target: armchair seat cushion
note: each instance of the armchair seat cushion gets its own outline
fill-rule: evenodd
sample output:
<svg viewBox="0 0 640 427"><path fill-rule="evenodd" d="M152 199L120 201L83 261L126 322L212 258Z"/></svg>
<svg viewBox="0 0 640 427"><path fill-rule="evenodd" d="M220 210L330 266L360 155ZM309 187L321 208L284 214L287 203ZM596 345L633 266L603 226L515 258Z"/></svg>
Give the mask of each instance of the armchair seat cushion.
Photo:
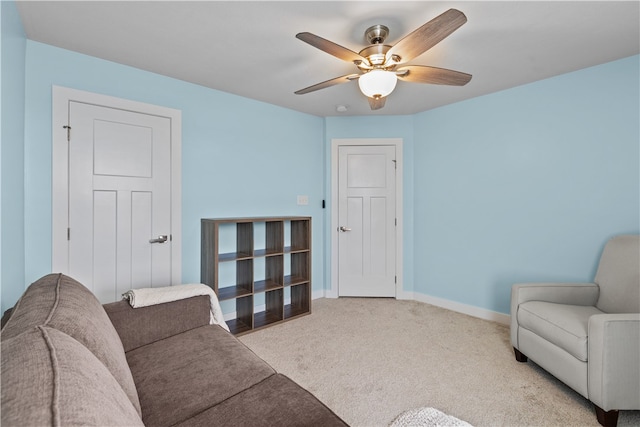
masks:
<svg viewBox="0 0 640 427"><path fill-rule="evenodd" d="M595 307L591 306L570 305L553 303L541 301L530 301L519 305L517 316L519 325L564 350L580 361L586 362L588 357L588 323L591 316L604 313Z"/></svg>

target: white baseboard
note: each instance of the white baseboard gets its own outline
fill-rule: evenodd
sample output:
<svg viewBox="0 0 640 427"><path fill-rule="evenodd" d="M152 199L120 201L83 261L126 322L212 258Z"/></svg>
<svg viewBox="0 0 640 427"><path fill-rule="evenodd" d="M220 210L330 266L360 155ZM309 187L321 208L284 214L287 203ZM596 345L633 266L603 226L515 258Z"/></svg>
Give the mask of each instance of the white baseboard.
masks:
<svg viewBox="0 0 640 427"><path fill-rule="evenodd" d="M474 317L486 320L494 321L501 324L510 325L510 316L506 314L493 311L441 298L413 292L404 292L401 299L411 299L464 314Z"/></svg>
<svg viewBox="0 0 640 427"><path fill-rule="evenodd" d="M325 292L325 298L332 298L334 299L339 297L337 290L338 289L327 289Z"/></svg>
<svg viewBox="0 0 640 427"><path fill-rule="evenodd" d="M478 318L486 320L494 321L501 324L510 325L510 316L506 314L493 311L465 304L437 297L435 297L420 293L406 291L402 291L396 295L396 300L412 300L425 303ZM337 295L333 296L328 290L326 296L328 298L337 298Z"/></svg>
<svg viewBox="0 0 640 427"><path fill-rule="evenodd" d="M401 291L401 292L396 294L396 299L399 300L413 300L415 299L414 294L413 292Z"/></svg>

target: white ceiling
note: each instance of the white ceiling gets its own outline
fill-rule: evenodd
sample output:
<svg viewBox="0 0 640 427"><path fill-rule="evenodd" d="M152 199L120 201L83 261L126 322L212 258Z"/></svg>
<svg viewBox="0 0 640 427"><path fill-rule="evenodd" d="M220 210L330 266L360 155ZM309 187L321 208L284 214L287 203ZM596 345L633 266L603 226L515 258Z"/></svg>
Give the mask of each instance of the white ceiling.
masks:
<svg viewBox="0 0 640 427"><path fill-rule="evenodd" d="M640 53L640 2L586 1L555 2L457 1L368 1L105 1L18 1L17 6L29 39L109 60L238 95L318 116L411 114ZM448 68L472 74L474 78L464 87L442 86L400 82L381 110L371 112L366 98L359 91L355 81L303 95L295 95L293 91L336 77L357 72L357 68L294 38L298 32L308 31L357 52L366 45L363 30L376 23L391 28L387 44L393 44L410 32L450 8L460 9L467 16L468 22L436 46L408 63ZM338 104L349 108L343 114L336 111Z"/></svg>

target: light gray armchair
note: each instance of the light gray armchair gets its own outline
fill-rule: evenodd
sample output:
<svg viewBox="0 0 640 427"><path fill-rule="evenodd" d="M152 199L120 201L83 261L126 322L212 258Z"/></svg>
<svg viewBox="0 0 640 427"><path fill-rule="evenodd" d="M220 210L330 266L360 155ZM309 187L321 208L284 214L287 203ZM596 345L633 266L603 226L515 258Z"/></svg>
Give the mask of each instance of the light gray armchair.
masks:
<svg viewBox="0 0 640 427"><path fill-rule="evenodd" d="M608 241L603 251L595 278L593 283L526 283L513 285L511 296L511 340L517 362L527 362L527 357L595 404L597 420L604 426L617 426L618 410L640 410L640 235L620 235Z"/></svg>

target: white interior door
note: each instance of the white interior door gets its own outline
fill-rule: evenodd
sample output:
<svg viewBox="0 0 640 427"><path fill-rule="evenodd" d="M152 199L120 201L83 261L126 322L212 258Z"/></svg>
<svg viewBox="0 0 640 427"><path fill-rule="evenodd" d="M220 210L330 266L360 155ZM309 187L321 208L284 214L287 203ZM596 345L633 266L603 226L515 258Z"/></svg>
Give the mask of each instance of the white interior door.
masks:
<svg viewBox="0 0 640 427"><path fill-rule="evenodd" d="M174 230L179 222L179 191L176 203L172 203L179 181L179 165L179 138L180 116L178 111L62 88L54 88L54 119L53 270L69 274L91 289L103 303L118 300L123 292L132 288L169 285L177 283L180 276L179 259L175 249L179 249L179 240L171 237L180 230ZM63 119L69 132L62 142L56 124ZM143 110L157 110L168 115L131 111L139 107ZM86 98L89 102L75 101L71 98ZM63 225L66 232L63 240L60 231ZM110 105L96 105L96 99Z"/></svg>
<svg viewBox="0 0 640 427"><path fill-rule="evenodd" d="M103 303L118 300L123 292L132 288L175 285L181 282L181 111L173 109L54 85L52 128L53 141L52 158L52 271L70 275L92 290ZM168 239L163 243L150 241L166 235Z"/></svg>
<svg viewBox="0 0 640 427"><path fill-rule="evenodd" d="M339 296L396 297L396 201L396 187L395 146L381 145L383 146L339 146L338 151L338 224L338 292Z"/></svg>
<svg viewBox="0 0 640 427"><path fill-rule="evenodd" d="M69 122L72 130L69 145L69 274L91 289L101 301L116 301L125 290L138 287L171 285L171 223L170 219L171 203L170 183L171 177L170 122L167 118L76 102L71 102L69 108Z"/></svg>

